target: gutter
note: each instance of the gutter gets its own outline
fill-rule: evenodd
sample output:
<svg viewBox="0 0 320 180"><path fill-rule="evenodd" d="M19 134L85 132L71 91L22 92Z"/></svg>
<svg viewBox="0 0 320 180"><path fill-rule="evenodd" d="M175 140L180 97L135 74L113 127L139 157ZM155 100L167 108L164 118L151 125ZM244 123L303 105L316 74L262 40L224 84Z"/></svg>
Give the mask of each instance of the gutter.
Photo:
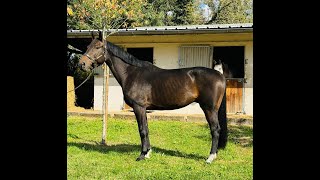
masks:
<svg viewBox="0 0 320 180"><path fill-rule="evenodd" d="M230 33L251 33L253 32L253 28L218 28L212 29L208 27L209 28L205 28L187 29L189 28L181 29L176 28L174 29L167 29L167 28L159 30L155 28L150 30L146 29L127 29L111 30L107 30L108 34L109 33L116 31L118 31L111 35L112 36L122 36L143 35L172 35L193 34L209 34ZM98 34L100 30L67 30L67 38L91 38L91 32L93 32L95 36L98 36Z"/></svg>

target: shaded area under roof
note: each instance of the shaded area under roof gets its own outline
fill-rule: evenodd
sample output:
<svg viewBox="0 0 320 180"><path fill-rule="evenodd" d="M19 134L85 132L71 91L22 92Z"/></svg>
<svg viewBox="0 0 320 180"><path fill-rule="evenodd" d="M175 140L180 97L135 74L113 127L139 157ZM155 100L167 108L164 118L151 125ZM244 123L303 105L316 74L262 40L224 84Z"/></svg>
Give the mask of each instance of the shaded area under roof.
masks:
<svg viewBox="0 0 320 180"><path fill-rule="evenodd" d="M87 47L91 42L92 40L92 38L67 38L67 44L68 44L82 51L83 53L81 53L82 55L85 51L86 53Z"/></svg>

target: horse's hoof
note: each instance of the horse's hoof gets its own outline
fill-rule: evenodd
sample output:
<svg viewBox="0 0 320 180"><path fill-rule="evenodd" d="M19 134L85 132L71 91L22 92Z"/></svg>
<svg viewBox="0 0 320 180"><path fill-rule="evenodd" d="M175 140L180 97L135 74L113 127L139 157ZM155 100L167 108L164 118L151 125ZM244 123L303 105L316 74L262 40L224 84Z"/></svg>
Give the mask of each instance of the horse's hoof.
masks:
<svg viewBox="0 0 320 180"><path fill-rule="evenodd" d="M147 152L148 153L141 153L140 156L135 160L138 161L142 160L146 158L150 158L150 155L152 151L150 148Z"/></svg>
<svg viewBox="0 0 320 180"><path fill-rule="evenodd" d="M216 153L212 154L210 154L210 155L206 161L206 163L211 164L213 160L215 160L217 157Z"/></svg>
<svg viewBox="0 0 320 180"><path fill-rule="evenodd" d="M136 161L140 161L145 159L145 156L144 155L140 155L136 160Z"/></svg>

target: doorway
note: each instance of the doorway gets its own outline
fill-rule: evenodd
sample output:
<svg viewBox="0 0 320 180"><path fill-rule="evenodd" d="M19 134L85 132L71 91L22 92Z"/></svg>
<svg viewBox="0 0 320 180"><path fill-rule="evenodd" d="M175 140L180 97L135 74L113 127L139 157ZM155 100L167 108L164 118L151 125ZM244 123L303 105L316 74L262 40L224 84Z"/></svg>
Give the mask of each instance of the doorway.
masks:
<svg viewBox="0 0 320 180"><path fill-rule="evenodd" d="M231 78L227 78L226 99L227 113L235 114L238 113L244 113L244 58L244 46L223 46L219 47L214 47L213 55L213 59L217 61L218 60L220 60L226 64L227 64L233 75L233 77Z"/></svg>
<svg viewBox="0 0 320 180"><path fill-rule="evenodd" d="M145 61L151 62L153 65L153 48L127 48L127 52L129 53L140 60Z"/></svg>

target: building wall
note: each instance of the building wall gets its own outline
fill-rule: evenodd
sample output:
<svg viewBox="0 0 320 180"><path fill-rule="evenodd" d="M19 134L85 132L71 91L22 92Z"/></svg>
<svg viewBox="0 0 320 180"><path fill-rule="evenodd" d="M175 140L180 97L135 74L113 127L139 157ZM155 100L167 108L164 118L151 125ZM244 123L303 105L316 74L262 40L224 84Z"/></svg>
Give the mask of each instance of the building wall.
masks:
<svg viewBox="0 0 320 180"><path fill-rule="evenodd" d="M245 101L244 110L246 114L253 115L253 43L251 42L247 44L247 45L245 48L245 57L247 60L247 64L245 64L245 74L246 82L244 88L245 86L245 97L244 95Z"/></svg>
<svg viewBox="0 0 320 180"><path fill-rule="evenodd" d="M108 110L113 111L118 111L122 110L123 106L123 95L121 86L119 84L114 77L110 77L109 80L108 99ZM98 75L100 76L94 76L94 110L102 110L103 106L103 76Z"/></svg>
<svg viewBox="0 0 320 180"><path fill-rule="evenodd" d="M160 68L169 69L179 68L178 60L179 54L179 46L186 45L198 45L221 46L245 46L245 59L247 59L248 64L245 65L245 76L247 83L243 86L245 87L244 92L244 110L246 114L252 114L253 110L253 91L252 87L253 67L253 56L252 33L243 33L241 34L232 33L228 34L219 34L197 35L179 35L148 36L125 36L117 37L111 36L108 40L116 44L125 48L142 47L154 47L154 64ZM120 111L123 107L123 98L122 89L112 76L109 80L109 93L108 108L112 111ZM97 110L102 110L102 76L95 76L94 109ZM166 111L161 111L165 113L174 113L197 114L204 114L198 103L193 103L181 109Z"/></svg>
<svg viewBox="0 0 320 180"><path fill-rule="evenodd" d="M158 44L160 45L154 44L154 65L166 69L173 69L178 68L178 48L177 44Z"/></svg>

